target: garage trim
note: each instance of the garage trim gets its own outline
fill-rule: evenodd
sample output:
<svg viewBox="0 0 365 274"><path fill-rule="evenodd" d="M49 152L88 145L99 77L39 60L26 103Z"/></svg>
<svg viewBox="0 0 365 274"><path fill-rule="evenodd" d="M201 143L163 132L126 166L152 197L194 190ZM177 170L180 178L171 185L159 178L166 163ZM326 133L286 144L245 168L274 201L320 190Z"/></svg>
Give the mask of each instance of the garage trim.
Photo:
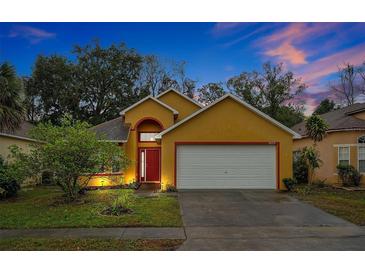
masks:
<svg viewBox="0 0 365 274"><path fill-rule="evenodd" d="M175 189L177 186L177 146L180 145L275 145L276 149L275 148L276 154L276 190L280 192L280 142L265 142L259 141L255 142L249 141L215 141L208 141L204 142L200 141L178 141L174 142L174 183Z"/></svg>

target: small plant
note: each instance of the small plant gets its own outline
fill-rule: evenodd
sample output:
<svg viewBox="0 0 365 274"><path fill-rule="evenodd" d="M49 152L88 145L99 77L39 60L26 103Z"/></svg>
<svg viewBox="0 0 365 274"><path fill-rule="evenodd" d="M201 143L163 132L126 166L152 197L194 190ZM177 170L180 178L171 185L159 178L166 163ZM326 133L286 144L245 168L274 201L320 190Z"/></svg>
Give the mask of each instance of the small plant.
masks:
<svg viewBox="0 0 365 274"><path fill-rule="evenodd" d="M120 191L118 196L114 199L110 205L101 212L102 214L107 215L120 216L120 215L132 213L132 209L131 209L134 199L134 198L133 194L129 194L128 191L124 190Z"/></svg>
<svg viewBox="0 0 365 274"><path fill-rule="evenodd" d="M288 191L292 191L293 189L295 184L297 183L295 179L289 178L285 178L284 177L283 182L286 187Z"/></svg>
<svg viewBox="0 0 365 274"><path fill-rule="evenodd" d="M137 190L141 185L141 183L139 182L132 182L127 184L126 183L125 188L130 189L132 189Z"/></svg>
<svg viewBox="0 0 365 274"><path fill-rule="evenodd" d="M177 192L177 191L176 187L172 185L168 185L166 188L166 192Z"/></svg>
<svg viewBox="0 0 365 274"><path fill-rule="evenodd" d="M340 179L344 187L345 186L359 186L361 179L362 175L352 166L351 165L347 165L339 164L337 167L337 172Z"/></svg>

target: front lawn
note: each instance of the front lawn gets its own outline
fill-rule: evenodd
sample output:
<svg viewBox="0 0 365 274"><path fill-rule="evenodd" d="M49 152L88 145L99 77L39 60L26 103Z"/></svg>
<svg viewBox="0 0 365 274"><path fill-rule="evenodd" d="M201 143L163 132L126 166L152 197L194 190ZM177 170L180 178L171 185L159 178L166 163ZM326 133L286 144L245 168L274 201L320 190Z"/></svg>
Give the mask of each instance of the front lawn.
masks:
<svg viewBox="0 0 365 274"><path fill-rule="evenodd" d="M170 251L175 250L182 244L183 240L128 240L106 239L99 239L95 238L91 239L46 239L24 238L18 238L14 239L0 239L0 251Z"/></svg>
<svg viewBox="0 0 365 274"><path fill-rule="evenodd" d="M312 204L315 206L320 208L327 212L347 220L355 224L365 226L365 191L348 191L339 189L335 189L331 187L323 187L325 188L302 186L298 186L293 193L296 197Z"/></svg>
<svg viewBox="0 0 365 274"><path fill-rule="evenodd" d="M101 227L134 226L173 227L182 226L182 222L180 214L179 205L176 197L162 195L158 197L136 197L131 207L133 213L124 215L119 217L115 216L106 216L99 214L107 204L115 198L118 192L125 191L132 195L133 190L103 190L89 191L81 197L79 201L69 204L64 203L62 197L62 192L56 187L45 187L43 186L32 189L24 189L20 191L18 197L4 201L0 201L0 228L54 228L77 227Z"/></svg>

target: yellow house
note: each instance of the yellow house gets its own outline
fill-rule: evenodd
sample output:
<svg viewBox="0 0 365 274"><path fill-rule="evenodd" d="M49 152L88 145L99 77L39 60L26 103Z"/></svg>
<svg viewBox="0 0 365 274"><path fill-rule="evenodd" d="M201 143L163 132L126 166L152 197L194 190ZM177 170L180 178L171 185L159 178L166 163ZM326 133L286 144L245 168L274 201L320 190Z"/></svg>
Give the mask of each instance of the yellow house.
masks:
<svg viewBox="0 0 365 274"><path fill-rule="evenodd" d="M322 166L316 172L316 179L325 180L326 183L333 184L340 183L337 174L336 166L340 163L352 165L362 173L365 173L365 103L359 103L321 115L322 118L326 121L329 126L326 137L316 145L320 153L320 158L323 162ZM307 136L304 121L294 126L292 129L303 136L301 139L294 140L293 150L297 151L307 146L313 145L312 140ZM365 179L362 178L362 182L363 184Z"/></svg>
<svg viewBox="0 0 365 274"><path fill-rule="evenodd" d="M29 132L33 127L34 126L30 123L25 121L21 123L19 128L14 131L8 130L4 130L0 132L0 156L6 161L10 153L9 146L14 145L16 145L25 151L29 151L30 148L29 145L37 141L33 139L28 136Z"/></svg>
<svg viewBox="0 0 365 274"><path fill-rule="evenodd" d="M292 161L293 139L301 137L297 133L281 124L253 107L230 94L225 95L213 103L205 107L178 91L171 89L160 94L156 97L149 96L122 111L121 117L98 125L92 128L98 134L102 134L107 137L105 141L114 142L124 149L132 164L124 172L116 171L111 174L99 174L90 181L90 185L104 185L116 183L130 183L136 181L146 184L158 184L163 190L168 186L173 186L179 189L283 189L282 178L292 177Z"/></svg>

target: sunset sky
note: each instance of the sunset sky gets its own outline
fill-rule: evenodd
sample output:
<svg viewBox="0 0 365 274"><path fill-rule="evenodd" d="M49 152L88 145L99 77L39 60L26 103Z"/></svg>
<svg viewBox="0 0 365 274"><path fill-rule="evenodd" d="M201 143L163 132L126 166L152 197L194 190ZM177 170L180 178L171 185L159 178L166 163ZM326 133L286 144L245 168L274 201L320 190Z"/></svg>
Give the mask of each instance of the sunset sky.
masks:
<svg viewBox="0 0 365 274"><path fill-rule="evenodd" d="M84 45L97 37L104 46L114 43L125 42L129 48L134 48L142 54L154 54L168 60L187 61L187 73L190 78L197 80L199 86L208 82L215 82L224 81L230 77L244 71L259 70L264 61L283 62L288 69L294 72L296 76L301 77L308 87L302 97L306 102L307 113L313 109L321 99L334 96L328 90L328 82L335 79L338 66L346 62L358 65L365 61L365 23L359 23L0 23L0 62L9 61L15 66L19 75L31 75L32 66L38 54L50 55L55 53L69 56L73 45L78 44Z"/></svg>

